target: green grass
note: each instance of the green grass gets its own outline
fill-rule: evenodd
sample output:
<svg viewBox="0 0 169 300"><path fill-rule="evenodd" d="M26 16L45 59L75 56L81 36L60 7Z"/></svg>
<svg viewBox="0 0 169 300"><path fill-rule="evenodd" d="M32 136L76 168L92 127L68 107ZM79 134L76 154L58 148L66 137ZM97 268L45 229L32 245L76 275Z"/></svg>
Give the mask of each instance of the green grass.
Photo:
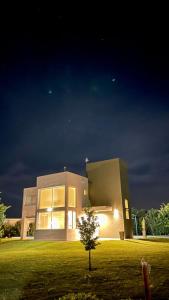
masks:
<svg viewBox="0 0 169 300"><path fill-rule="evenodd" d="M29 241L12 240L0 242L0 299L6 300L25 299L33 300L42 299L56 299L60 296L71 292L90 291L97 294L100 298L107 299L125 299L129 298L136 299L144 299L144 294L140 262L142 256L151 264L151 278L153 299L169 299L169 239L144 241L139 240L121 241L102 241L96 250L92 250L92 259L93 267L96 269L89 273L87 269L88 265L88 254L83 248L80 242Z"/></svg>

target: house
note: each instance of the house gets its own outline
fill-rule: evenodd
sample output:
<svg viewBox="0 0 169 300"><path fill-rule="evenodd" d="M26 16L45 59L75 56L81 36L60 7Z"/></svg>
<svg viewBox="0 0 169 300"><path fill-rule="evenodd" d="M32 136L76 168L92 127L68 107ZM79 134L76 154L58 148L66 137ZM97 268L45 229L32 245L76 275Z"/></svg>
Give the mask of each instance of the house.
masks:
<svg viewBox="0 0 169 300"><path fill-rule="evenodd" d="M66 171L58 173L37 177L36 187L24 188L23 199L21 237L25 238L27 233L27 229L30 223L35 222L35 231L34 238L44 240L79 240L78 230L76 227L77 218L83 215L85 207L90 206L98 217L98 221L100 225L98 235L102 238L120 238L120 233L124 233L124 238L132 238L132 227L130 203L128 187L127 170L126 164L120 159L112 159L96 162L90 162L86 163L86 177Z"/></svg>

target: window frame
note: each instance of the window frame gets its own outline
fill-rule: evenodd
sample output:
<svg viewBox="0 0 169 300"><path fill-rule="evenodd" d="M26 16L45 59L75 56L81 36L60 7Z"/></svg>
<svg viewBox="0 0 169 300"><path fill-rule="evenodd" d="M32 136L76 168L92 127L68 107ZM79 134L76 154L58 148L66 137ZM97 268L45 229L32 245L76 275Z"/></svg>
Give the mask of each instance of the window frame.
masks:
<svg viewBox="0 0 169 300"><path fill-rule="evenodd" d="M67 229L72 230L77 228L76 215L76 211L74 210L68 210L68 213L67 218L68 216L67 225ZM71 226L69 226L69 213L71 213ZM75 220L74 218L75 215Z"/></svg>
<svg viewBox="0 0 169 300"><path fill-rule="evenodd" d="M64 230L65 228L65 210L56 210L48 212L43 210L44 211L40 210L42 211L38 211L37 216L37 230ZM53 213L59 213L62 212L63 214L63 228L53 228L52 222L53 220L52 221L53 217ZM40 226L40 214L45 214L49 216L50 218L50 226L47 228L39 228Z"/></svg>
<svg viewBox="0 0 169 300"><path fill-rule="evenodd" d="M54 209L61 208L65 208L66 204L65 195L66 194L65 189L66 189L65 185L59 185L55 186L57 185L54 186L46 187L38 189L38 210L48 209L49 208ZM64 206L53 206L53 201L54 203L53 196L54 192L53 191L54 188L60 188L63 187L64 189ZM41 198L40 194L41 196L41 191L46 189L51 189L52 191L52 193L51 206L45 207L40 207L40 199L41 201L40 197Z"/></svg>
<svg viewBox="0 0 169 300"><path fill-rule="evenodd" d="M68 208L76 208L77 206L77 188L74 186L68 186L68 194L67 199L68 197L67 202ZM74 189L75 191L75 205L74 206L70 206L69 201L69 189Z"/></svg>

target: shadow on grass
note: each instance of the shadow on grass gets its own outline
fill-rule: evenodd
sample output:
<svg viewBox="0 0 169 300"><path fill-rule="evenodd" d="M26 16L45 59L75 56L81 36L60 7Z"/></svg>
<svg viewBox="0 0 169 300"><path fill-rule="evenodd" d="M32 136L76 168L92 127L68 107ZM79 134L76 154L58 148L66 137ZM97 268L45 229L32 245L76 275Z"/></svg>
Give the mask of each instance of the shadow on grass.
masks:
<svg viewBox="0 0 169 300"><path fill-rule="evenodd" d="M22 295L19 300L54 300L60 297L69 293L74 293L83 292L95 294L101 299L105 299L109 300L116 299L127 299L124 297L125 293L128 295L128 288L124 290L122 289L123 285L126 281L126 274L125 270L120 279L118 272L115 272L113 275L108 273L102 272L99 273L95 272L87 272L80 276L74 278L74 274L70 275L73 279L73 284L66 275L58 276L58 274L54 272L39 272L31 273L30 276L31 276L24 287L22 291ZM130 290L130 294L132 293L135 299L141 299L142 293L142 289L143 288L130 286L130 288L132 287L132 291ZM121 268L125 269L126 265ZM135 271L135 265L134 268Z"/></svg>
<svg viewBox="0 0 169 300"><path fill-rule="evenodd" d="M134 240L130 239L132 240L127 240L127 242L134 243L136 243L140 245L148 245L145 243L141 243L138 241L148 241L146 240L141 239L137 240Z"/></svg>
<svg viewBox="0 0 169 300"><path fill-rule="evenodd" d="M56 278L56 274L53 272L36 272L31 274L32 276L24 287L22 291L22 295L19 300L24 300L53 299L58 299L63 294L61 291L62 287L58 285L57 279Z"/></svg>
<svg viewBox="0 0 169 300"><path fill-rule="evenodd" d="M165 237L167 238L154 238L140 239L138 240L143 241L156 242L165 243L169 243L169 237Z"/></svg>

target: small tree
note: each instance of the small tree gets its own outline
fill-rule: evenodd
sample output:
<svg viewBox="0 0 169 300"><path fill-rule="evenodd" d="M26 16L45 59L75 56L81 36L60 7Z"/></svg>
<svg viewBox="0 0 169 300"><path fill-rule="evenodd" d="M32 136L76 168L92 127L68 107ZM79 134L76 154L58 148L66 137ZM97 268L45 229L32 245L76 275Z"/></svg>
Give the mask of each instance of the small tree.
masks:
<svg viewBox="0 0 169 300"><path fill-rule="evenodd" d="M5 214L6 210L11 206L6 206L2 203L0 203L0 238L3 234L3 231L2 226L4 222L6 217Z"/></svg>
<svg viewBox="0 0 169 300"><path fill-rule="evenodd" d="M79 230L80 235L80 239L81 243L85 246L85 250L88 251L89 251L89 271L93 270L92 269L91 262L91 250L96 248L96 247L99 243L97 242L98 238L98 236L96 236L96 229L100 226L98 222L97 221L97 216L95 216L93 211L88 208L87 208L83 211L85 211L85 216L84 216L79 219L78 220L77 226Z"/></svg>

